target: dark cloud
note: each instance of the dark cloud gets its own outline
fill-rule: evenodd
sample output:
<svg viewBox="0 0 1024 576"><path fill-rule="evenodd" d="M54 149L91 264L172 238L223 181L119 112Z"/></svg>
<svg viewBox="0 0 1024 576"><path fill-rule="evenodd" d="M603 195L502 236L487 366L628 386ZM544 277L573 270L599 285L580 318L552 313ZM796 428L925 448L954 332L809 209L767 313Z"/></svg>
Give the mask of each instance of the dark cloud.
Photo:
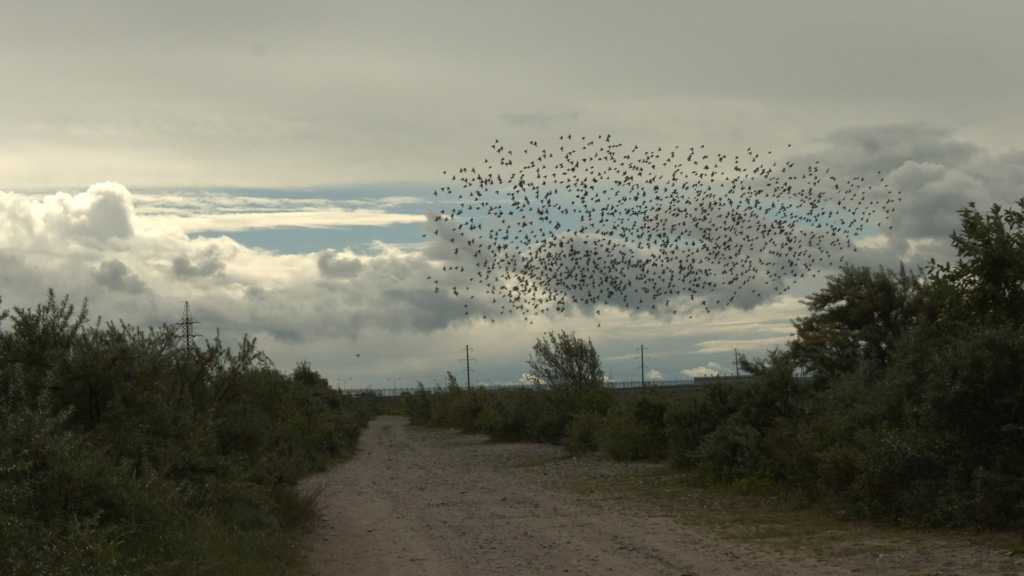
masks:
<svg viewBox="0 0 1024 576"><path fill-rule="evenodd" d="M31 266L22 255L10 253L0 250L0 296L4 305L20 305L33 304L32 300L45 297L45 290L54 284L48 284L41 271Z"/></svg>
<svg viewBox="0 0 1024 576"><path fill-rule="evenodd" d="M455 298L449 293L434 293L432 288L399 288L385 288L382 295L386 301L392 303L393 308L387 312L391 319L390 324L396 326L407 326L421 332L432 332L444 329L453 323L461 321L465 317L467 309L474 319L488 311L489 307L474 304L468 307L462 299Z"/></svg>
<svg viewBox="0 0 1024 576"><path fill-rule="evenodd" d="M479 144L509 131L528 137L575 120L586 120L592 131L627 132L649 143L708 141L762 144L785 134L800 144L808 137L850 122L883 122L893 118L946 122L990 132L995 140L1013 141L1022 121L1018 103L1024 95L1024 75L1019 74L1021 2L989 2L983 11L966 2L852 2L834 6L808 0L763 3L650 1L639 11L631 3L600 1L469 3L460 1L365 3L312 0L296 3L249 0L200 1L98 0L87 2L8 2L0 26L0 45L7 82L0 117L4 143L18 150L18 161L0 165L0 181L28 186L86 182L110 176L143 184L268 185L432 179L445 162L471 157ZM217 162L192 161L216 156Z"/></svg>
<svg viewBox="0 0 1024 576"><path fill-rule="evenodd" d="M842 173L881 174L902 196L902 201L892 218L893 231L883 230L888 236L883 246L862 249L853 259L859 263L896 266L901 260L915 268L933 259L942 260L954 256L949 237L959 226L958 210L973 201L983 211L994 203L1008 205L1024 195L1024 152L995 153L980 145L956 136L950 130L922 124L898 124L850 128L837 131L825 139L827 146L818 156Z"/></svg>
<svg viewBox="0 0 1024 576"><path fill-rule="evenodd" d="M222 275L225 269L225 264L222 260L219 252L211 247L200 252L194 259L184 254L174 258L172 262L172 274L179 279L191 279L212 277Z"/></svg>
<svg viewBox="0 0 1024 576"><path fill-rule="evenodd" d="M97 283L102 286L111 290L132 293L141 293L146 291L146 286L144 282L127 267L124 263L117 259L111 259L101 263L95 272L94 277Z"/></svg>
<svg viewBox="0 0 1024 576"><path fill-rule="evenodd" d="M850 174L864 175L880 172L887 175L909 161L947 165L961 165L970 161L983 151L975 144L956 139L950 130L933 125L912 123L902 124L848 127L834 131L825 138L826 149L816 156L835 168Z"/></svg>

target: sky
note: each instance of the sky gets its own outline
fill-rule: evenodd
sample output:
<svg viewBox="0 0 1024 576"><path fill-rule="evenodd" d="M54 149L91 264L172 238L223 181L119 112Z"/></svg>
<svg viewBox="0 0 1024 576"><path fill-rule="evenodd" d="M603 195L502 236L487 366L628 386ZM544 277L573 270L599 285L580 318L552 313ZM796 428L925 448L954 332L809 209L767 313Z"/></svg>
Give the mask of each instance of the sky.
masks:
<svg viewBox="0 0 1024 576"><path fill-rule="evenodd" d="M556 140L560 134L614 134L619 141L644 147L699 145L734 155L748 148L782 150L797 159L817 159L849 175L882 173L904 198L888 232L852 239L860 248L851 261L889 267L951 257L948 237L957 225L956 209L968 202L1006 204L1024 196L1024 107L1024 74L1019 74L1024 6L1018 2L871 1L687 2L395 2L187 0L0 1L0 296L5 307L40 302L48 287L87 301L95 314L149 325L176 321L188 299L204 336L253 334L282 370L306 359L340 387L405 386L439 381L447 369L461 376L469 343L474 382L498 384L520 380L533 342L547 330L567 329L594 341L611 379L638 379L641 343L650 377L670 379L732 370L733 349L754 356L785 343L820 277L744 308L720 310L684 321L611 309L600 325L582 312L492 323L466 316L458 299L434 292L426 276L442 262L431 240L422 238L442 171L478 164L495 138L514 143Z"/></svg>

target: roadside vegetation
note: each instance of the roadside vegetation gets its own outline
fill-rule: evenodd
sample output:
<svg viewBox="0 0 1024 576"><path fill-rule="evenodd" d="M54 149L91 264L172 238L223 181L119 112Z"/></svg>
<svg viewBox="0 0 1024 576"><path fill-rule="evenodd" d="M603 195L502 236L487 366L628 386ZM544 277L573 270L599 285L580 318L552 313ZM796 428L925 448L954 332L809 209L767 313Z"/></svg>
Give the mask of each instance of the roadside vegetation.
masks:
<svg viewBox="0 0 1024 576"><path fill-rule="evenodd" d="M32 308L13 308L0 314L0 573L12 575L175 575L286 574L298 567L296 543L299 529L314 516L312 498L300 496L294 484L301 477L353 452L359 433L374 411L374 399L346 396L330 388L326 380L304 362L285 375L247 337L234 349L217 340L189 351L170 327L146 330L122 323L91 322L84 305L80 309L51 293L45 302Z"/></svg>
<svg viewBox="0 0 1024 576"><path fill-rule="evenodd" d="M983 214L973 204L960 209L960 228L951 238L957 256L950 264L932 264L919 271L846 266L807 300L810 315L795 320L796 336L788 345L757 359L743 359L743 367L756 378L744 386L713 385L698 393L678 397L662 394L616 395L606 388L598 356L590 343L565 332L547 335L535 344L530 362L535 388L508 390L464 389L450 375L448 387L405 395L404 408L414 424L451 427L487 434L496 440L562 443L574 453L600 450L617 459L666 459L717 484L772 486L851 517L927 526L1024 528L1024 200L1009 208L994 207Z"/></svg>

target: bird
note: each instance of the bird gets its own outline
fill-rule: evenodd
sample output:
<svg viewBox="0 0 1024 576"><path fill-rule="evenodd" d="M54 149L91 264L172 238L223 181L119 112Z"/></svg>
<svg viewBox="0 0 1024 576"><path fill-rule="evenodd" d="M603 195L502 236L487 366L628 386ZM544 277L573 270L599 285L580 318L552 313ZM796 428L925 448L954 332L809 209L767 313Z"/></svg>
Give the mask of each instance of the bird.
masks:
<svg viewBox="0 0 1024 576"><path fill-rule="evenodd" d="M739 153L715 152L705 145L645 147L623 144L607 133L591 137L565 133L549 146L531 138L527 147L513 147L496 138L482 164L441 171L452 180L435 191L434 236L448 251L438 277L432 279L437 297L464 299L466 316L478 309L467 304L479 294L490 306L481 308L491 321L500 316L530 317L582 310L599 317L601 308L688 318L739 303L748 306L784 292L798 279L816 276L817 270L856 249L851 239L873 228L881 231L903 198L880 177L875 183L860 175L843 176L816 159L787 160L769 150L757 151L750 147ZM437 289L442 280L451 290Z"/></svg>

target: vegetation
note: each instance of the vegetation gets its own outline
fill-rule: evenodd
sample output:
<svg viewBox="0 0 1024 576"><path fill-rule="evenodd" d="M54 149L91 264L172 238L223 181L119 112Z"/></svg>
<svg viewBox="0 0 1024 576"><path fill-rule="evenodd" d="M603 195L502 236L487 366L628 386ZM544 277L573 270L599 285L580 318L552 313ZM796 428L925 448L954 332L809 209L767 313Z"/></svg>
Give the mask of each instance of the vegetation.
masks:
<svg viewBox="0 0 1024 576"><path fill-rule="evenodd" d="M651 394L614 398L605 386L594 347L570 334L551 334L537 342L530 364L538 385L531 389L490 391L461 389L452 379L447 390L421 391L404 399L414 422L488 433L493 439L562 442L574 453L600 449L616 459L668 459L677 466L700 470L712 482L775 485L852 516L937 526L981 526L1024 529L1024 202L1005 210L998 206L983 214L972 204L960 209L961 227L951 238L958 257L948 264L934 263L918 272L846 266L825 287L807 299L809 315L795 321L796 339L758 360L743 359L744 368L756 376L748 386L711 386L701 394L677 400Z"/></svg>
<svg viewBox="0 0 1024 576"><path fill-rule="evenodd" d="M481 432L501 441L519 441L526 440L557 443L564 437L572 422L581 418L605 413L612 402L611 392L604 386L604 378L597 353L590 342L563 331L546 335L535 344L530 362L529 378L537 384L531 389L488 390L481 388L466 389L459 386L454 376L449 372L447 386L442 390L428 391L421 385L416 393L406 395L402 402L413 424L453 427L468 432Z"/></svg>
<svg viewBox="0 0 1024 576"><path fill-rule="evenodd" d="M295 567L294 539L298 528L312 516L312 499L298 495L294 484L302 476L350 453L373 408L372 399L347 397L328 387L326 380L304 362L290 374L279 373L249 337L233 350L216 341L189 351L170 328L145 330L122 323L91 324L84 306L80 310L51 292L46 302L33 308L14 308L0 314L0 573L13 575L64 574L282 574Z"/></svg>

